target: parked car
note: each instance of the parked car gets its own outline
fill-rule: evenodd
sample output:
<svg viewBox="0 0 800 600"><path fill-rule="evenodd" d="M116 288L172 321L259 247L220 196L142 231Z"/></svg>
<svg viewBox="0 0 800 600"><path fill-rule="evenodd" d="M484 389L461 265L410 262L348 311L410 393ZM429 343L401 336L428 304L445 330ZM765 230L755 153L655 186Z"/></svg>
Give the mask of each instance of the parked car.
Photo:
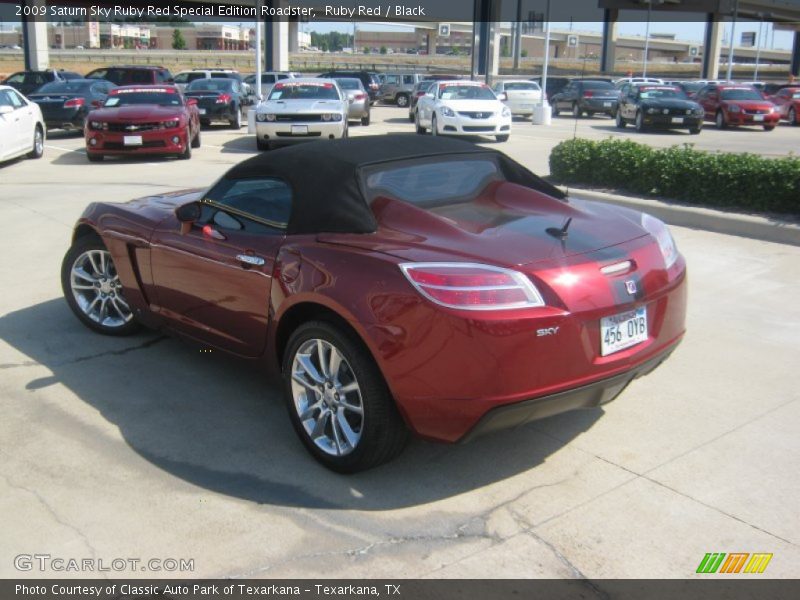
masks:
<svg viewBox="0 0 800 600"><path fill-rule="evenodd" d="M708 85L699 91L696 97L697 102L703 106L706 120L713 121L718 129L722 129L732 125L761 125L765 131L771 131L776 127L780 119L780 114L776 106L750 85L725 83Z"/></svg>
<svg viewBox="0 0 800 600"><path fill-rule="evenodd" d="M562 111L570 111L573 117L578 118L585 114L591 117L598 113L604 113L611 117L615 116L618 104L619 92L611 83L592 80L573 80L562 91L552 97L552 113L555 117Z"/></svg>
<svg viewBox="0 0 800 600"><path fill-rule="evenodd" d="M380 86L380 82L376 73L368 71L353 71L335 70L319 75L320 78L334 79L339 78L356 78L361 81L370 98L370 103L373 104L378 100Z"/></svg>
<svg viewBox="0 0 800 600"><path fill-rule="evenodd" d="M613 81L614 86L619 89L626 84L640 84L644 83L655 84L662 84L664 83L663 79L659 78L645 77L625 77Z"/></svg>
<svg viewBox="0 0 800 600"><path fill-rule="evenodd" d="M706 84L700 82L694 81L682 81L677 84L684 92L690 99L694 99L698 91L703 88Z"/></svg>
<svg viewBox="0 0 800 600"><path fill-rule="evenodd" d="M1 84L15 88L24 95L35 93L44 85L51 82L58 82L81 78L80 74L74 72L61 70L49 69L50 70L30 71L23 71L14 73L4 80Z"/></svg>
<svg viewBox="0 0 800 600"><path fill-rule="evenodd" d="M703 107L688 98L681 88L677 86L642 84L626 84L621 88L618 109L616 113L616 126L623 129L629 123L633 123L638 133L650 128L673 129L688 129L693 134L699 134L702 128L704 113Z"/></svg>
<svg viewBox="0 0 800 600"><path fill-rule="evenodd" d="M191 158L193 148L199 148L201 143L199 115L196 98L185 99L176 86L123 86L111 90L103 108L92 111L86 123L85 134L87 158L92 162L102 161L106 155L175 155L183 159Z"/></svg>
<svg viewBox="0 0 800 600"><path fill-rule="evenodd" d="M546 89L544 90L549 104L552 104L552 97L560 92L570 83L571 79L567 77L547 77L546 82ZM541 76L530 79L530 80L535 82L542 88L542 77Z"/></svg>
<svg viewBox="0 0 800 600"><path fill-rule="evenodd" d="M355 78L336 78L335 80L341 91L347 96L348 106L348 120L358 120L364 126L368 126L371 119L369 97L360 80Z"/></svg>
<svg viewBox="0 0 800 600"><path fill-rule="evenodd" d="M542 96L542 91L538 83L527 80L507 80L496 82L492 89L498 97L511 111L512 115L527 116L532 116L534 107L541 102Z"/></svg>
<svg viewBox="0 0 800 600"><path fill-rule="evenodd" d="M174 83L174 79L170 71L164 67L156 66L149 66L133 65L131 66L114 66L98 68L90 72L86 75L86 79L101 79L109 81L118 86L141 85L170 84Z"/></svg>
<svg viewBox="0 0 800 600"><path fill-rule="evenodd" d="M795 126L800 125L800 86L786 87L778 91L775 95L771 97L771 101L777 106L781 118L785 119L791 124Z"/></svg>
<svg viewBox="0 0 800 600"><path fill-rule="evenodd" d="M79 321L95 333L127 335L146 325L186 336L205 345L255 361L282 377L283 393L292 426L313 458L337 472L354 472L377 466L401 453L410 431L425 438L451 443L577 408L598 406L616 398L630 381L651 371L671 354L685 334L687 268L665 224L655 218L626 208L569 197L500 152L461 141L397 136L389 145L381 135L281 149L237 164L208 189L164 193L126 203L93 202L78 220L60 272L65 300ZM203 390L184 389L186 410L191 410L191 396ZM135 249L120 240L136 240Z"/></svg>
<svg viewBox="0 0 800 600"><path fill-rule="evenodd" d="M110 91L116 86L110 82L93 79L74 79L69 81L51 82L41 87L38 92L30 95L29 99L38 104L42 112L45 123L48 130L55 129L73 130L83 132L86 117L91 110L102 107L106 100Z"/></svg>
<svg viewBox="0 0 800 600"><path fill-rule="evenodd" d="M41 111L37 104L29 100L11 86L0 85L0 161L6 161L24 155L29 158L38 159L43 155L46 130Z"/></svg>
<svg viewBox="0 0 800 600"><path fill-rule="evenodd" d="M269 93L272 85L277 81L285 79L292 79L302 77L302 74L294 72L281 72L271 71L269 72L262 72L261 79L262 88L261 90L262 96ZM248 84L252 90L253 94L257 94L256 78L256 74L251 74L244 77L244 82Z"/></svg>
<svg viewBox="0 0 800 600"><path fill-rule="evenodd" d="M411 123L415 122L415 114L416 108L419 98L425 95L436 82L427 80L417 83L412 90L410 97L408 116Z"/></svg>
<svg viewBox="0 0 800 600"><path fill-rule="evenodd" d="M214 122L222 121L227 122L232 129L239 130L247 120L246 112L251 103L250 97L245 93L240 82L234 79L220 78L205 78L194 80L188 85L184 94L186 98L196 100L201 125L207 126Z"/></svg>
<svg viewBox="0 0 800 600"><path fill-rule="evenodd" d="M498 142L508 141L511 131L512 116L510 109L499 101L490 88L484 83L469 81L439 81L423 96L418 100L415 115L416 132L423 135L428 130L434 135L493 135Z"/></svg>
<svg viewBox="0 0 800 600"><path fill-rule="evenodd" d="M321 138L333 139L347 137L348 133L347 123L348 101L333 79L309 78L299 78L275 82L265 101L258 104L256 111L256 141L258 150L269 150L272 145L303 141L311 141Z"/></svg>
<svg viewBox="0 0 800 600"><path fill-rule="evenodd" d="M769 82L771 83L766 83L761 91L764 96L767 97L775 95L779 91L784 88L796 86L797 84L787 82L785 83L779 83Z"/></svg>
<svg viewBox="0 0 800 600"><path fill-rule="evenodd" d="M409 106L412 92L415 85L425 79L426 75L415 73L384 73L379 90L379 99L384 102L394 103L399 107L404 108Z"/></svg>

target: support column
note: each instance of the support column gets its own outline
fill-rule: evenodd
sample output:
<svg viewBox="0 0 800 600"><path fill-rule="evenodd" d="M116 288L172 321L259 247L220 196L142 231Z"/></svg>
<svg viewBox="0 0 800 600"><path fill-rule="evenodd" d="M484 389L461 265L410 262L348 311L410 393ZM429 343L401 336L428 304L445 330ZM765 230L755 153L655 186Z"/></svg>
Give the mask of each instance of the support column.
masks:
<svg viewBox="0 0 800 600"><path fill-rule="evenodd" d="M299 38L298 34L299 30L299 21L288 21L288 53L295 53L299 52ZM355 54L355 47L354 49L353 49Z"/></svg>
<svg viewBox="0 0 800 600"><path fill-rule="evenodd" d="M516 21L513 25L513 47L512 51L513 61L513 68L515 72L519 70L520 66L520 62L522 45L522 0L517 0L517 4Z"/></svg>
<svg viewBox="0 0 800 600"><path fill-rule="evenodd" d="M800 31L794 33L794 40L792 53L791 68L790 72L793 77L800 77Z"/></svg>
<svg viewBox="0 0 800 600"><path fill-rule="evenodd" d="M288 42L289 34L289 23L285 21L274 20L270 18L264 18L265 32L265 58L264 63L265 71L287 71L289 68L289 46ZM264 0L264 5L277 8L284 4L284 0Z"/></svg>
<svg viewBox="0 0 800 600"><path fill-rule="evenodd" d="M25 70L45 70L49 68L49 53L47 23L42 17L22 16L22 23L23 42L24 56ZM46 7L46 0L25 0L24 5L27 6Z"/></svg>
<svg viewBox="0 0 800 600"><path fill-rule="evenodd" d="M710 13L707 18L704 40L702 78L705 79L718 79L719 75L720 59L720 53L722 42L722 34L723 30L721 22L716 14Z"/></svg>
<svg viewBox="0 0 800 600"><path fill-rule="evenodd" d="M501 56L502 36L498 31L497 23L491 22L492 35L490 55L491 57L488 75L495 77L499 75L500 60ZM487 81L488 83L490 78L487 75Z"/></svg>
<svg viewBox="0 0 800 600"><path fill-rule="evenodd" d="M495 0L474 0L473 34L472 59L472 78L477 79L482 76L487 82L491 74L497 74L499 61L495 59L494 54L495 41L493 27L499 8L499 3Z"/></svg>
<svg viewBox="0 0 800 600"><path fill-rule="evenodd" d="M614 72L616 59L616 47L618 35L617 30L619 11L615 9L605 9L604 14L603 35L601 53L600 72L609 74Z"/></svg>

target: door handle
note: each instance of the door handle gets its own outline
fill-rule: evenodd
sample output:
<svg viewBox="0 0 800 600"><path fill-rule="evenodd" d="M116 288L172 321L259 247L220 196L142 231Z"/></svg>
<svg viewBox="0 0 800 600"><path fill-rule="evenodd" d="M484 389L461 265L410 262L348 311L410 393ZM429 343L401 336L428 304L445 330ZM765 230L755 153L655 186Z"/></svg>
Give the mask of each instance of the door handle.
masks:
<svg viewBox="0 0 800 600"><path fill-rule="evenodd" d="M263 258L252 255L240 254L236 256L237 260L249 265L258 266L262 266L266 263Z"/></svg>

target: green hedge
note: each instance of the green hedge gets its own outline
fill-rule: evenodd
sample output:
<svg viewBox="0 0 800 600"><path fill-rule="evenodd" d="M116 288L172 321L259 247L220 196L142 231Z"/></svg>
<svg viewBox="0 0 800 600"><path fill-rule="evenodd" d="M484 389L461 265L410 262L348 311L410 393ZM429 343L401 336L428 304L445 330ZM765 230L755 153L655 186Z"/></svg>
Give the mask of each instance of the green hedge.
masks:
<svg viewBox="0 0 800 600"><path fill-rule="evenodd" d="M628 140L609 139L601 141L574 139L559 143L552 151L549 161L552 179L560 183L585 185L617 189L644 195L657 195L698 205L738 208L767 212L800 213L800 158L792 157L770 159L751 154L711 153L694 150L689 144L665 149L656 149Z"/></svg>

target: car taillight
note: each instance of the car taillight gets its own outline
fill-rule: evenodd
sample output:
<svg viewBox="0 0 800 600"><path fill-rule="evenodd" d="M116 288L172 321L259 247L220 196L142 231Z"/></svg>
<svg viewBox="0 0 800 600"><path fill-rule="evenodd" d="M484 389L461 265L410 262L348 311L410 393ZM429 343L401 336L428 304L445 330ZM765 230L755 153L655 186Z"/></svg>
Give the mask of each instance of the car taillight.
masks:
<svg viewBox="0 0 800 600"><path fill-rule="evenodd" d="M593 92L591 91L584 91L583 93L583 97L591 97L593 96Z"/></svg>
<svg viewBox="0 0 800 600"><path fill-rule="evenodd" d="M447 307L468 310L497 310L536 307L544 306L544 301L533 283L521 273L513 270L487 265L467 263L406 263L399 265L402 271L412 285L425 297L435 303Z"/></svg>
<svg viewBox="0 0 800 600"><path fill-rule="evenodd" d="M84 98L75 98L69 100L64 103L64 108L75 108L80 107L84 105Z"/></svg>
<svg viewBox="0 0 800 600"><path fill-rule="evenodd" d="M372 89L377 90L379 87L379 85L375 83L371 83L369 87Z"/></svg>
<svg viewBox="0 0 800 600"><path fill-rule="evenodd" d="M419 98L425 95L426 92L424 91L417 91L416 93L416 97Z"/></svg>
<svg viewBox="0 0 800 600"><path fill-rule="evenodd" d="M216 98L216 103L222 103L224 104L230 102L231 98L232 97L228 94L221 94Z"/></svg>
<svg viewBox="0 0 800 600"><path fill-rule="evenodd" d="M364 100L367 96L368 95L361 93L357 93L359 94L355 94L354 99L357 100Z"/></svg>

